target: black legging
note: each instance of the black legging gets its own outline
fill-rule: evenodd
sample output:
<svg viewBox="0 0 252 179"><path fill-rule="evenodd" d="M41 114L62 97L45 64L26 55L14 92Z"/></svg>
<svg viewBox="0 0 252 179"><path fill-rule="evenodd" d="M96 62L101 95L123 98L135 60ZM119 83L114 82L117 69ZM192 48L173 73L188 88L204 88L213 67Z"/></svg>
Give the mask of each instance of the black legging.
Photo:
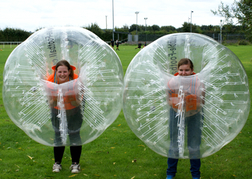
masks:
<svg viewBox="0 0 252 179"><path fill-rule="evenodd" d="M75 108L70 110L66 110L67 122L68 128L68 132L71 145L70 147L70 151L72 159L72 163L79 163L82 148L81 143L80 130L82 123L82 118L80 106ZM65 146L62 146L62 141L59 130L60 122L59 118L57 117L58 113L58 109L52 108L52 124L55 131L55 140L54 140L56 145L54 148L54 154L55 162L57 163L61 163L65 148Z"/></svg>
<svg viewBox="0 0 252 179"><path fill-rule="evenodd" d="M79 163L80 158L82 149L82 146L70 146L70 151L72 159L72 163ZM54 147L54 153L55 163L61 164L59 163L61 163L65 148L65 146L60 146L58 147Z"/></svg>

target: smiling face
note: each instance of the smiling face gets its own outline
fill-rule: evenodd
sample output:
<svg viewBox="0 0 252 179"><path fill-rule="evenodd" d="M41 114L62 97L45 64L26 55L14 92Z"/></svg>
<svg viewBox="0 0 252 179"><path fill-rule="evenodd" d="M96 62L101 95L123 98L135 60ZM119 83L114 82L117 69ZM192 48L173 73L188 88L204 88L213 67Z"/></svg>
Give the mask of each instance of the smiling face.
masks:
<svg viewBox="0 0 252 179"><path fill-rule="evenodd" d="M58 66L57 71L56 69L56 74L59 84L69 81L70 69L69 71L67 66Z"/></svg>
<svg viewBox="0 0 252 179"><path fill-rule="evenodd" d="M184 65L180 65L178 68L179 77L180 76L188 76L193 74L193 68L192 70L189 64L182 64Z"/></svg>

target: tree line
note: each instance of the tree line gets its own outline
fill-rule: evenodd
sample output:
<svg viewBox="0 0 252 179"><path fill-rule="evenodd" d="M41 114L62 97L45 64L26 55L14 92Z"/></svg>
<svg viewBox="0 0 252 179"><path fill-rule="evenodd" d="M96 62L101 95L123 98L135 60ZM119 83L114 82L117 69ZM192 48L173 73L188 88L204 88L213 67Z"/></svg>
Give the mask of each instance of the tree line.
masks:
<svg viewBox="0 0 252 179"><path fill-rule="evenodd" d="M139 35L144 34L162 34L162 35L181 32L190 32L190 28L191 24L186 22L185 21L181 28L176 28L172 26L161 26L161 27L157 25L148 26L132 24L131 26L127 26L125 25L121 28L115 28L115 34L114 38L117 39L117 34L120 33L119 37L120 39L118 40L123 40L128 38L128 34L136 35L134 34L138 33ZM3 30L0 29L0 41L23 41L27 39L32 33L24 30L11 28L7 28ZM82 27L94 33L98 36L103 40L106 41L110 41L112 38L112 34L113 30L111 29L102 29L96 24L92 24L86 27ZM203 34L219 34L220 32L220 26L214 25L205 25L199 26L195 24L192 24L192 32ZM241 25L238 25L226 24L222 26L222 33L225 34L243 34L245 30L246 32L246 27Z"/></svg>
<svg viewBox="0 0 252 179"><path fill-rule="evenodd" d="M3 30L0 29L0 41L23 41L27 39L31 34L32 33L24 30L11 28L6 28Z"/></svg>
<svg viewBox="0 0 252 179"><path fill-rule="evenodd" d="M191 23L184 22L180 28L176 28L172 26L165 26L159 27L158 25L146 26L137 26L136 28L136 24L133 24L131 27L130 25L129 32L131 32L133 34L135 34L137 28L138 33L157 34L167 34L181 32L190 32L190 29ZM204 25L200 26L195 24L192 24L192 32L197 33L203 34L207 34L220 33L220 25ZM245 26L229 24L224 24L226 25L222 25L222 33L227 33L232 34L243 33L245 29ZM145 30L146 28L146 32Z"/></svg>

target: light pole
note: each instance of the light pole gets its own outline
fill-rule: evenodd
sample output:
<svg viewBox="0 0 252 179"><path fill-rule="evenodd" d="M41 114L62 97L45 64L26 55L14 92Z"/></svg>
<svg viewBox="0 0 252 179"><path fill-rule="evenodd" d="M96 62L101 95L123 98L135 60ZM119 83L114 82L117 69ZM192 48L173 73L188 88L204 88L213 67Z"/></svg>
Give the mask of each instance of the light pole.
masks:
<svg viewBox="0 0 252 179"><path fill-rule="evenodd" d="M114 30L115 32L114 27L114 0L112 0L112 15L113 27L112 38L113 36L112 40L114 41Z"/></svg>
<svg viewBox="0 0 252 179"><path fill-rule="evenodd" d="M192 32L192 15L193 11L191 11L191 21L190 28L190 32Z"/></svg>
<svg viewBox="0 0 252 179"><path fill-rule="evenodd" d="M107 15L105 16L106 24L106 31L107 29Z"/></svg>
<svg viewBox="0 0 252 179"><path fill-rule="evenodd" d="M138 18L137 17L139 13L138 11L135 12L136 16L136 36L137 34L137 24Z"/></svg>
<svg viewBox="0 0 252 179"><path fill-rule="evenodd" d="M148 18L146 17L144 18L145 22L145 34L146 32L146 25L147 23L146 22ZM146 37L145 44L147 40L147 35L146 33Z"/></svg>
<svg viewBox="0 0 252 179"><path fill-rule="evenodd" d="M220 20L220 44L222 44L222 20Z"/></svg>

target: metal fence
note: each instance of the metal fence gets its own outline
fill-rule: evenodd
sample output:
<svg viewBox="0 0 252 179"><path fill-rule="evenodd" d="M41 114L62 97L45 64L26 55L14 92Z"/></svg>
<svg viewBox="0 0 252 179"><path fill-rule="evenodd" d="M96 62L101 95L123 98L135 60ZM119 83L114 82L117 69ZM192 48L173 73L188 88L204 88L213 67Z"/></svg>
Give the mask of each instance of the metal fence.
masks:
<svg viewBox="0 0 252 179"><path fill-rule="evenodd" d="M204 34L202 35L206 35L210 37L219 42L237 42L241 40L246 40L246 36L243 34L226 34L215 33L211 34ZM138 41L154 41L161 37L165 35L168 35L166 34L139 34L138 37Z"/></svg>
<svg viewBox="0 0 252 179"><path fill-rule="evenodd" d="M18 45L22 43L22 41L0 41L0 48L5 48L7 44L9 48L12 48L12 45Z"/></svg>
<svg viewBox="0 0 252 179"><path fill-rule="evenodd" d="M225 33L221 35L220 33L214 33L210 34L203 34L206 35L221 43L222 42L230 43L234 43L238 42L242 40L246 40L246 38L245 34L225 34ZM126 41L136 43L139 41L142 42L152 42L165 35L169 35L167 34L142 34L134 35L128 34L128 39L123 40ZM4 48L9 47L7 48L12 48L12 45L18 45L22 43L22 41L0 41L0 48ZM6 46L7 45L9 46Z"/></svg>
<svg viewBox="0 0 252 179"><path fill-rule="evenodd" d="M246 38L245 34L222 34L218 33L216 34L204 34L206 35L213 38L214 39L219 42L221 41L221 37L222 37L222 41L225 42L237 42L241 40L246 40Z"/></svg>

